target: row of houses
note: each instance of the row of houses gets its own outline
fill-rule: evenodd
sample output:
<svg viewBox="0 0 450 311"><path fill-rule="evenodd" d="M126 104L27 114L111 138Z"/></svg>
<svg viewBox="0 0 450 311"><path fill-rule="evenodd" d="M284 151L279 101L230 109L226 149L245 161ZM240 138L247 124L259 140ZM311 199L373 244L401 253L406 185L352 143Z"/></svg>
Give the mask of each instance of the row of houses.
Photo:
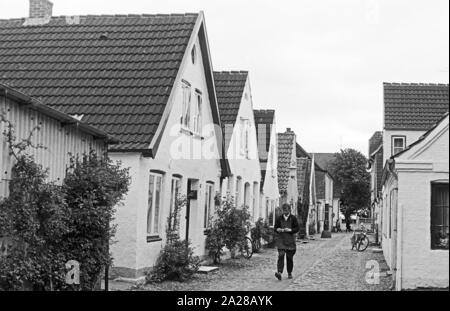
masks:
<svg viewBox="0 0 450 311"><path fill-rule="evenodd" d="M71 17L52 17L52 3L46 0L30 0L30 15L26 18L0 20L0 92L3 116L19 128L18 137L26 137L36 124L40 126L32 139L48 148L32 151L37 162L50 169L50 180L62 181L70 154L77 155L94 148L100 153L107 151L110 158L130 168L131 184L125 200L118 206L115 221L117 225L116 243L111 246L116 275L138 277L153 265L165 241L165 225L179 195L186 195L188 205L181 210L180 235L191 241L198 256L205 256L205 232L218 201L217 197L232 196L237 206L248 206L253 222L262 217L273 224L279 205L290 202L295 214L302 213L304 235L331 229L339 215L339 193L333 190L333 178L327 170L333 154L309 154L299 145L295 133L290 129L277 134L275 110L255 110L248 71L213 71L204 14L83 16ZM12 162L6 140L2 137L0 148L2 175L0 196L7 196Z"/></svg>
<svg viewBox="0 0 450 311"><path fill-rule="evenodd" d="M393 274L394 287L399 290L427 287L449 288L449 128L449 84L428 84L384 83L384 103L383 130L375 132L369 140L369 168L371 172L371 189L372 211L375 217L378 230L378 238L381 243L385 259Z"/></svg>

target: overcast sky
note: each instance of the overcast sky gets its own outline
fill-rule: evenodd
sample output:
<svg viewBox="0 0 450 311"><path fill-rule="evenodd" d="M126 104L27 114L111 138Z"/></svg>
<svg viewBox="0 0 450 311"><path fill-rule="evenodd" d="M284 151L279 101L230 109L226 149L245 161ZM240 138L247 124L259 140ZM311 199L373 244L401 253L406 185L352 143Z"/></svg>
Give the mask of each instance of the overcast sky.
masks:
<svg viewBox="0 0 450 311"><path fill-rule="evenodd" d="M255 109L276 109L277 131L283 131L290 126L297 134L297 140L308 152L335 152L342 148L355 148L367 155L368 140L374 131L382 129L382 82L449 83L449 0L272 0L157 0L53 0L54 6L53 15L105 14L179 13L204 11L214 70L249 70ZM0 18L24 17L28 15L28 0L0 0Z"/></svg>

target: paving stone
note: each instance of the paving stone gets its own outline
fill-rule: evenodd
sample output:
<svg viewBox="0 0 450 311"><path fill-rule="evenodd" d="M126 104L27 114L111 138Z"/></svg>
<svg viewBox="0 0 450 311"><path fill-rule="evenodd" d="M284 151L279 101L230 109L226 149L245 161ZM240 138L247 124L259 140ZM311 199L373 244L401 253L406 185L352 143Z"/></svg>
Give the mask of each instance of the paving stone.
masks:
<svg viewBox="0 0 450 311"><path fill-rule="evenodd" d="M164 282L160 284L149 284L143 287L134 288L134 290L166 291L170 290L183 291L197 290L202 291L278 291L282 290L295 291L373 291L390 290L392 282L392 277L379 275L379 284L372 284L366 281L370 271L366 266L369 261L374 260L380 268L379 272L386 271L387 267L382 254L372 252L370 248L363 252L352 251L349 240L351 233L334 233L331 239L317 240L308 240L307 245L298 240L297 247L297 252L294 258L294 279L289 280L285 271L282 281L277 280L274 275L277 259L277 250L265 248L260 253L256 254L250 259L243 258L226 260L217 266L219 269L213 273L203 274L195 274L193 278L186 282Z"/></svg>

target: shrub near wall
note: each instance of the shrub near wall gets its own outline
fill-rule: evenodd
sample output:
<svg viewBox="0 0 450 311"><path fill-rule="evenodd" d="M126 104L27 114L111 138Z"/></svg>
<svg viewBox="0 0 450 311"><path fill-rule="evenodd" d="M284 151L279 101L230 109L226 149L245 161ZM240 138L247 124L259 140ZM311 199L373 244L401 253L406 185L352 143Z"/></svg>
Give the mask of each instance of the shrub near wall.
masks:
<svg viewBox="0 0 450 311"><path fill-rule="evenodd" d="M245 246L245 238L250 229L250 224L249 220L251 215L248 211L248 207L237 208L232 197L228 196L225 200L222 201L220 206L216 206L215 216L210 227L207 232L206 247L211 258L213 258L216 264L223 252L224 247L231 251L231 256L234 257L234 251L237 249L243 249Z"/></svg>
<svg viewBox="0 0 450 311"><path fill-rule="evenodd" d="M108 227L114 213L114 207L127 191L129 182L128 170L120 168L119 164L114 165L108 160L97 157L93 151L81 160L72 159L72 164L62 187L46 182L48 171L35 163L31 156L15 154L16 162L12 169L12 177L9 197L0 202L0 236L10 238L12 246L0 260L0 290L22 290L26 289L37 290L93 290L98 283L103 268L111 263L111 258L107 248L108 242L114 233L114 227ZM70 259L80 262L80 285L67 285L65 281L67 271L65 265Z"/></svg>

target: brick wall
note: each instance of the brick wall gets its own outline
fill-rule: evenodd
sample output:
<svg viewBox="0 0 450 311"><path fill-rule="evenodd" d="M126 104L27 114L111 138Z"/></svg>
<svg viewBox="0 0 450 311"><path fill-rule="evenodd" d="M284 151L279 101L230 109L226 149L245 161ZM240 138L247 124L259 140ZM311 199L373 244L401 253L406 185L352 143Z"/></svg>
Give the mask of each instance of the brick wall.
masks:
<svg viewBox="0 0 450 311"><path fill-rule="evenodd" d="M53 3L47 0L30 0L30 8L29 17L32 18L47 18L52 16L52 13Z"/></svg>

